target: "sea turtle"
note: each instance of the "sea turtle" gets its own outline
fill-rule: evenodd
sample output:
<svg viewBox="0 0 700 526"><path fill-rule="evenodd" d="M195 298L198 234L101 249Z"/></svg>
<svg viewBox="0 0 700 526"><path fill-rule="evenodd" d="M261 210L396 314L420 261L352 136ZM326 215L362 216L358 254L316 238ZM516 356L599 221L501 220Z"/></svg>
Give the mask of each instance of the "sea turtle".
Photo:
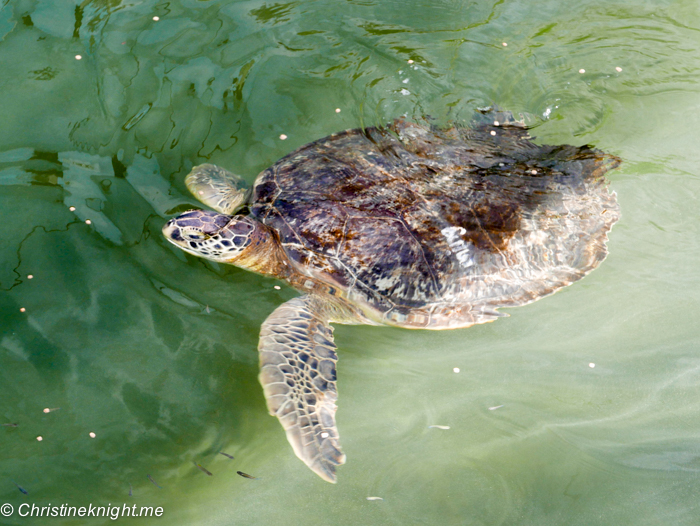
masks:
<svg viewBox="0 0 700 526"><path fill-rule="evenodd" d="M350 130L328 136L299 148L259 174L252 188L246 192L239 177L210 163L194 168L185 181L190 192L215 211L192 210L170 220L162 229L167 240L191 254L282 279L303 294L277 307L262 325L259 343L260 377L270 413L278 417L297 456L326 481L336 482L336 467L345 462L336 425L336 350L331 323L385 325L415 329L458 329L500 318L499 308L528 304L582 278L605 258L607 234L620 215L614 192L609 194L604 174L619 164L619 159L588 146L548 146L531 143L526 126L506 112L490 111L467 126L438 127L399 119L386 126Z"/></svg>

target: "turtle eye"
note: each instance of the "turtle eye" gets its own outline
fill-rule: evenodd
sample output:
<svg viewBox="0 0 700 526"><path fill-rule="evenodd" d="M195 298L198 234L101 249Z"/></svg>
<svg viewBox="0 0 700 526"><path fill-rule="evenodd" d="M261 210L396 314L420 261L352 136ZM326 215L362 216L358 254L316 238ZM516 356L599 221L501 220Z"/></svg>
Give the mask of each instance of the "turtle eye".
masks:
<svg viewBox="0 0 700 526"><path fill-rule="evenodd" d="M188 241L202 241L208 239L210 236L198 229L190 227L182 228L181 234L183 238Z"/></svg>

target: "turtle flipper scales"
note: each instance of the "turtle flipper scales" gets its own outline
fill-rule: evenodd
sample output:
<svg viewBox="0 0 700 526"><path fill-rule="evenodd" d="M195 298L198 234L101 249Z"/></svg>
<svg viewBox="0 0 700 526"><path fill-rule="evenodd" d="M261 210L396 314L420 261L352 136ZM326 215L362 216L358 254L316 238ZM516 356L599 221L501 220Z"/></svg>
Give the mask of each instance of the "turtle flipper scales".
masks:
<svg viewBox="0 0 700 526"><path fill-rule="evenodd" d="M289 300L276 309L262 325L259 344L261 372L259 378L263 387L270 413L279 419L297 456L322 478L329 482L336 483L336 466L345 463L345 454L341 451L335 419L337 394L336 385L336 368L337 356L331 327L321 301L307 295Z"/></svg>
<svg viewBox="0 0 700 526"><path fill-rule="evenodd" d="M199 200L208 206L221 213L231 215L242 206L246 198L246 191L242 179L229 171L211 164L203 164L193 168L186 178L185 183L189 191Z"/></svg>

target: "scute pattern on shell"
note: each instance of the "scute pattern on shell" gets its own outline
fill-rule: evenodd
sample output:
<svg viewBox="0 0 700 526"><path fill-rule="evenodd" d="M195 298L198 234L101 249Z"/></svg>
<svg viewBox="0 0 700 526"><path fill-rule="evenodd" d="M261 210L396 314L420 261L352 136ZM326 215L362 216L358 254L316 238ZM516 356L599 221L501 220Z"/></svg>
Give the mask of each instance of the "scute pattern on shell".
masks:
<svg viewBox="0 0 700 526"><path fill-rule="evenodd" d="M595 268L606 255L607 233L620 216L614 194L608 192L604 174L619 163L619 159L590 147L536 145L528 139L527 128L506 113L490 113L487 121L471 126L441 129L399 120L387 127L349 130L306 145L277 162L257 178L250 206L251 214L277 231L285 250L300 272L339 287L349 300L368 310L381 322L410 327L441 328L465 326L497 318L496 308L526 304L566 286Z"/></svg>

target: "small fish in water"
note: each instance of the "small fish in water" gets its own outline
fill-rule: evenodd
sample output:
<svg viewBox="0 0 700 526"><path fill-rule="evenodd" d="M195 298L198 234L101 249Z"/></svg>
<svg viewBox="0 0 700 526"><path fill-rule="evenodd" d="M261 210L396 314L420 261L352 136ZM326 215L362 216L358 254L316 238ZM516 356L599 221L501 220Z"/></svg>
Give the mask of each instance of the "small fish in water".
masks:
<svg viewBox="0 0 700 526"><path fill-rule="evenodd" d="M28 495L28 491L22 487L17 484L17 483L13 481L13 482L22 494Z"/></svg>
<svg viewBox="0 0 700 526"><path fill-rule="evenodd" d="M207 314L210 314L210 309L208 305L206 305L206 310Z"/></svg>
<svg viewBox="0 0 700 526"><path fill-rule="evenodd" d="M155 486L162 489L162 487L158 485L152 477L148 473L147 477Z"/></svg>
<svg viewBox="0 0 700 526"><path fill-rule="evenodd" d="M131 484L130 483L130 488L128 496L131 497L133 496L133 489Z"/></svg>
<svg viewBox="0 0 700 526"><path fill-rule="evenodd" d="M380 497L376 497L372 496L371 497L367 497L366 500L371 501L383 501L384 499Z"/></svg>
<svg viewBox="0 0 700 526"><path fill-rule="evenodd" d="M427 427L430 428L434 428L444 430L449 430L450 428L450 426L438 425L431 425Z"/></svg>
<svg viewBox="0 0 700 526"><path fill-rule="evenodd" d="M43 409L43 411L44 413L48 413L56 411L62 409L60 408L47 408Z"/></svg>
<svg viewBox="0 0 700 526"><path fill-rule="evenodd" d="M257 479L256 477L252 476L241 471L237 471L237 474L245 478L252 479L254 480Z"/></svg>
<svg viewBox="0 0 700 526"><path fill-rule="evenodd" d="M18 424L16 423L4 423L6 424L1 424L1 426L12 427L18 427Z"/></svg>
<svg viewBox="0 0 700 526"><path fill-rule="evenodd" d="M210 472L199 464L198 463L194 463L196 467L197 467L203 472L209 476L213 476L211 472Z"/></svg>
<svg viewBox="0 0 700 526"><path fill-rule="evenodd" d="M233 460L234 458L234 456L228 454L223 452L220 452L218 453L228 458Z"/></svg>
<svg viewBox="0 0 700 526"><path fill-rule="evenodd" d="M502 407L504 407L504 405L500 405L496 406L490 407L488 409L491 411L498 409Z"/></svg>

